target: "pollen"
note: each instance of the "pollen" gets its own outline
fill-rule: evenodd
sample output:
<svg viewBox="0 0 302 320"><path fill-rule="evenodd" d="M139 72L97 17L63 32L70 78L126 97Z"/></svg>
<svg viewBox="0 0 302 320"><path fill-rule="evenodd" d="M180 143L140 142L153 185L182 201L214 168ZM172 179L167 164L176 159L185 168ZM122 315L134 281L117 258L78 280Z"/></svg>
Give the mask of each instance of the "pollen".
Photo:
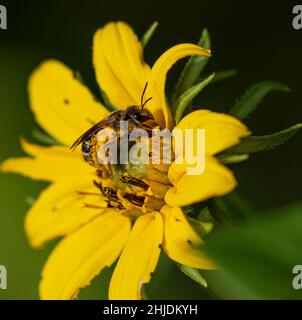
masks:
<svg viewBox="0 0 302 320"><path fill-rule="evenodd" d="M160 210L165 204L164 198L166 193L170 186L171 186L166 172L159 171L152 164L146 165L140 171L137 167L133 170L132 166L128 166L123 170L114 166L110 166L110 172L107 167L98 169L98 173L99 181L95 183L105 198L108 207L114 207L123 210L125 209L139 211L143 213Z"/></svg>
<svg viewBox="0 0 302 320"><path fill-rule="evenodd" d="M164 198L166 193L171 186L168 176L168 171L169 165L162 164L163 160L162 158L159 164L152 164L152 155L151 151L149 155L150 159L149 164L140 163L135 165L130 162L124 165L118 164L113 164L101 165L97 170L98 179L95 183L106 200L108 207L114 207L123 210L128 210L140 214L146 213L154 211L159 211L165 204Z"/></svg>

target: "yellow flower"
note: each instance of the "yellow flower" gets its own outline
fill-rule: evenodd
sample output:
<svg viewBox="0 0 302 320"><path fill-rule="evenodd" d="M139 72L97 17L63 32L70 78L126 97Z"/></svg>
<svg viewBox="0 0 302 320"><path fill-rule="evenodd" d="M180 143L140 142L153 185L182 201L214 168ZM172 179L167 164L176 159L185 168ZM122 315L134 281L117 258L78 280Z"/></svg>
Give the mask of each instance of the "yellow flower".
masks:
<svg viewBox="0 0 302 320"><path fill-rule="evenodd" d="M198 248L204 241L191 225L181 208L232 191L237 183L231 171L220 164L214 155L238 143L242 137L249 135L248 129L239 121L228 115L202 110L193 112L181 120L176 128L204 128L206 132L206 169L202 175L186 176L186 166L173 163L170 167L154 167L152 173L148 173L147 188L143 193L144 209L140 211L138 206L129 207L129 202L125 201L125 207L107 207L106 199L94 181L100 181L96 169L87 165L78 151L70 152L69 146L95 122L99 121L110 113L97 101L70 69L58 61L51 60L45 62L32 73L29 83L29 94L31 108L39 125L63 145L47 147L35 145L23 140L21 142L23 149L30 157L11 159L4 162L1 167L2 172L15 172L34 179L49 181L51 185L43 191L27 215L25 222L26 232L33 247L39 247L47 241L56 237L65 237L57 246L49 258L43 270L40 286L41 299L71 299L99 273L119 259L110 283L109 299L141 299L141 286L149 282L158 260L162 248L171 259L185 265L201 269L213 269L213 264ZM174 123L165 95L165 83L168 70L180 59L191 55L210 56L210 52L192 44L176 45L164 53L151 68L143 61L143 47L130 27L122 22L108 24L95 33L93 41L93 60L97 81L113 105L120 109L133 105L140 105L140 99L145 83L149 82L148 95L154 97L147 106L160 126L173 129ZM147 206L148 200L158 198L160 203L157 211Z"/></svg>

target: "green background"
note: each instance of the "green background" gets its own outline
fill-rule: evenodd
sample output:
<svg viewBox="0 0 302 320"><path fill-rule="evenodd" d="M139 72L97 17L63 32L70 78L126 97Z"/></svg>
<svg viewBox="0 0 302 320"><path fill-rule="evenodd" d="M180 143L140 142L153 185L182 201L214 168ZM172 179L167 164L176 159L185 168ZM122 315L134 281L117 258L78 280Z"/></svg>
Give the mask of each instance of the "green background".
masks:
<svg viewBox="0 0 302 320"><path fill-rule="evenodd" d="M214 85L201 94L198 100L200 105L224 112L252 83L264 80L277 80L291 87L291 93L273 93L266 97L261 106L246 123L256 135L278 131L300 122L302 118L302 87L302 30L295 31L291 26L293 2L255 1L247 3L240 1L143 1L106 1L100 0L68 1L0 1L8 10L8 30L0 30L0 121L1 161L9 157L22 155L18 139L22 135L29 137L32 129L36 126L28 105L26 89L29 73L44 59L55 58L80 71L85 81L97 96L98 92L91 63L91 47L93 31L111 20L124 20L134 28L140 37L155 19L159 22L159 27L146 50L146 59L151 65L158 56L172 45L182 42L196 42L203 28L208 27L212 38L213 54L208 70L238 69L239 73L237 77ZM23 229L23 221L31 199L36 197L44 184L18 176L0 174L0 265L6 265L8 272L8 290L0 290L0 299L38 299L37 287L42 266L54 243L49 244L42 250L34 250L29 247ZM265 209L281 206L301 199L302 162L301 142L302 134L298 133L288 144L269 152L255 155L248 161L233 167L240 183L238 192L258 209ZM172 299L208 297L198 285L184 276L179 270L163 256L151 285L147 287L149 298ZM111 269L106 271L94 281L92 286L82 291L80 298L105 298ZM171 73L169 83L175 79L181 67L181 62Z"/></svg>

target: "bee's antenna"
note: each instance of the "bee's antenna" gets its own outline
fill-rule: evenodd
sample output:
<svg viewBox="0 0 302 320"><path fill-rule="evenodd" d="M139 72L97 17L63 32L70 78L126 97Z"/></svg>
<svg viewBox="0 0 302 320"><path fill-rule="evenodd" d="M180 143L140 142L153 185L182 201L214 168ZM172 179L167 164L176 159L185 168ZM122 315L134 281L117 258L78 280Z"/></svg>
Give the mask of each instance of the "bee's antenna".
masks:
<svg viewBox="0 0 302 320"><path fill-rule="evenodd" d="M144 107L152 98L153 97L148 98L144 103L143 99L144 101L144 96L146 92L148 86L148 82L146 82L146 83L143 90L141 97L141 109L142 111Z"/></svg>
<svg viewBox="0 0 302 320"><path fill-rule="evenodd" d="M144 106L153 98L151 97L147 99L143 104L141 108L143 111Z"/></svg>
<svg viewBox="0 0 302 320"><path fill-rule="evenodd" d="M144 96L145 94L148 86L148 82L146 82L146 83L143 90L141 97L141 109L143 109L144 103L143 104Z"/></svg>

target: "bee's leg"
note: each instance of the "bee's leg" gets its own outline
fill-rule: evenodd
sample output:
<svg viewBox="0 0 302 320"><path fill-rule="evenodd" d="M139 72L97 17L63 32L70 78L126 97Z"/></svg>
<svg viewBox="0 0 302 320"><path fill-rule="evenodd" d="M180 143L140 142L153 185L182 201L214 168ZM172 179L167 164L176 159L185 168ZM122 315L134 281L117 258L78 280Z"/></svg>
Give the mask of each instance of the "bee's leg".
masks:
<svg viewBox="0 0 302 320"><path fill-rule="evenodd" d="M127 200L134 205L141 207L142 207L144 203L145 197L141 196L137 196L133 194L127 193L127 192L123 194L123 198Z"/></svg>
<svg viewBox="0 0 302 320"><path fill-rule="evenodd" d="M145 183L145 182L141 180L130 176L124 175L119 179L123 182L123 183L134 186L140 187L145 190L147 190L149 187L149 185Z"/></svg>
<svg viewBox="0 0 302 320"><path fill-rule="evenodd" d="M84 203L83 208L98 209L105 209L105 207L95 205L91 204Z"/></svg>
<svg viewBox="0 0 302 320"><path fill-rule="evenodd" d="M93 182L93 184L99 189L100 189L101 192L103 192L103 188L100 182L99 184L95 179Z"/></svg>
<svg viewBox="0 0 302 320"><path fill-rule="evenodd" d="M98 196L102 195L100 193L86 192L81 191L77 191L75 192L79 195L86 196Z"/></svg>

